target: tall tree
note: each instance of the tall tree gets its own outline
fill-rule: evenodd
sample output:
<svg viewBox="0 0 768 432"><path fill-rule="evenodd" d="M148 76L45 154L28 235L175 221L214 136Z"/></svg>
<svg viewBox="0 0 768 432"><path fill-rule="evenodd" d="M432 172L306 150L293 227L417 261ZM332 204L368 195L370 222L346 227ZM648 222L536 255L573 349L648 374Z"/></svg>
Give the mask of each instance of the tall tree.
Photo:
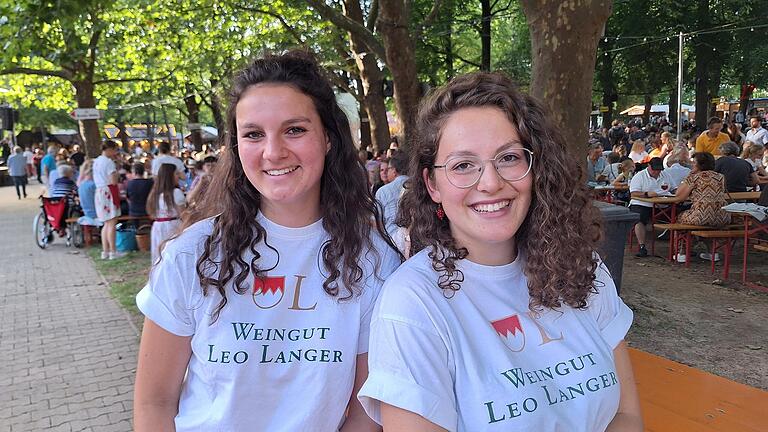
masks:
<svg viewBox="0 0 768 432"><path fill-rule="evenodd" d="M591 111L592 89L598 40L601 36L606 22L611 13L612 7L612 0L574 0L566 3L554 0L522 0L522 7L528 21L531 36L532 52L532 78L530 93L548 106L553 115L555 121L566 137L567 149L574 156L582 155L587 139L587 122Z"/></svg>
<svg viewBox="0 0 768 432"><path fill-rule="evenodd" d="M69 82L73 89L77 108L95 108L97 104L94 92L98 85L132 81L151 81L143 67L151 62L133 62L140 55L135 46L125 43L125 38L140 17L141 10L136 8L134 4L121 4L119 0L106 1L94 0L64 0L53 2L37 0L0 3L0 16L6 16L9 21L0 27L0 38L6 41L3 58L0 62L0 75L13 74L26 74L57 78ZM100 153L101 136L97 120L83 120L81 124L81 133L84 139L87 154L92 157ZM118 50L124 64L131 62L131 69L121 70L117 63L102 59L118 59ZM142 68L141 75L136 74L135 68Z"/></svg>

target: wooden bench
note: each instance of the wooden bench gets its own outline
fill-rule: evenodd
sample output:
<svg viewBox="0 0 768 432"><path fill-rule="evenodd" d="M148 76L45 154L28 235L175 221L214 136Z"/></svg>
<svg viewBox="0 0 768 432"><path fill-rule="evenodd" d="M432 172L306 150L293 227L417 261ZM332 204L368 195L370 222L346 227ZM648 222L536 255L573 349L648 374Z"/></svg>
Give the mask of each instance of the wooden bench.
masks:
<svg viewBox="0 0 768 432"><path fill-rule="evenodd" d="M743 230L713 230L709 231L703 230L692 231L691 235L705 239L712 239L712 246L710 251L711 257L711 273L715 274L715 255L719 249L724 248L723 279L726 280L728 278L731 252L733 244L736 239L740 239L744 237L744 233ZM718 243L723 240L722 244Z"/></svg>
<svg viewBox="0 0 768 432"><path fill-rule="evenodd" d="M85 225L81 225L85 244L86 247L88 247L94 242L94 238L100 236L100 230L95 226ZM152 218L149 216L137 216L123 215L118 217L118 222L137 221L146 221L152 224ZM69 224L72 223L77 223L78 219L73 217L65 219L65 223Z"/></svg>
<svg viewBox="0 0 768 432"><path fill-rule="evenodd" d="M629 350L639 394L646 431L703 432L757 432L766 430L765 412L768 405L768 392L741 384L661 357L631 348Z"/></svg>
<svg viewBox="0 0 768 432"><path fill-rule="evenodd" d="M657 224L654 224L654 230L667 230L670 232L670 236L668 256L668 261L675 261L675 256L678 252L679 248L679 242L683 241L685 245L685 258L686 256L685 266L689 267L690 263L691 235L691 231L704 230L713 230L717 228L713 227L675 223L661 223ZM682 238L678 237L680 234L684 234Z"/></svg>
<svg viewBox="0 0 768 432"><path fill-rule="evenodd" d="M756 250L764 252L768 252L768 244L756 244L753 246Z"/></svg>

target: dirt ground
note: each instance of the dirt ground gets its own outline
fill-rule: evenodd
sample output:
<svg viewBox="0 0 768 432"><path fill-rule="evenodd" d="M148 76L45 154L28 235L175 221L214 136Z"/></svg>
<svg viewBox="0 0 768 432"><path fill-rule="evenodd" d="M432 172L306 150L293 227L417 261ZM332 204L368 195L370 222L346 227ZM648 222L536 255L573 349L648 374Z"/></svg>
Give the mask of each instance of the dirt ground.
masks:
<svg viewBox="0 0 768 432"><path fill-rule="evenodd" d="M768 292L747 288L740 283L742 263L741 256L742 244L738 243L733 251L735 256L728 281L722 281L722 262L718 263L714 276L710 271L710 262L697 257L692 259L690 268L666 261L667 242L656 242L656 257L638 258L626 248L625 253L621 298L635 311L635 321L626 339L631 346L748 385L768 390ZM768 254L755 251L748 258L750 281L759 281L768 287Z"/></svg>

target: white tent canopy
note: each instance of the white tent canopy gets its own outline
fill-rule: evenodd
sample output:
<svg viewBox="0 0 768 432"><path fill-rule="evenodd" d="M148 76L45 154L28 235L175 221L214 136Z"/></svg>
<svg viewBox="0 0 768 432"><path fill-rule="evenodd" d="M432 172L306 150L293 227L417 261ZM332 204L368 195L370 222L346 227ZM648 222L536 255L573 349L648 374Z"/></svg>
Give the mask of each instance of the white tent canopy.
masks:
<svg viewBox="0 0 768 432"><path fill-rule="evenodd" d="M638 116L643 115L645 109L645 105L635 105L619 113L622 115L633 116ZM651 105L650 113L654 114L658 114L663 113L668 116L669 112L669 105L666 104L662 105ZM682 112L695 112L695 107L690 105L682 104Z"/></svg>

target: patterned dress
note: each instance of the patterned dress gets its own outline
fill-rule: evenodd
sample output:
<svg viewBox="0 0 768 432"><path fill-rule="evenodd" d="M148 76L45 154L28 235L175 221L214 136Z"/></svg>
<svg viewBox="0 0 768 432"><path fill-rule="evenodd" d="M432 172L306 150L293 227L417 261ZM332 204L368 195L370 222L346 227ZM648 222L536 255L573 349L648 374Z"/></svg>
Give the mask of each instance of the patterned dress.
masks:
<svg viewBox="0 0 768 432"><path fill-rule="evenodd" d="M691 187L691 191L689 199L692 201L692 207L679 215L677 219L677 223L686 224L708 226L722 226L730 223L730 214L720 208L727 205L727 199L724 176L714 171L708 170L691 174L684 178L681 184L687 185Z"/></svg>

